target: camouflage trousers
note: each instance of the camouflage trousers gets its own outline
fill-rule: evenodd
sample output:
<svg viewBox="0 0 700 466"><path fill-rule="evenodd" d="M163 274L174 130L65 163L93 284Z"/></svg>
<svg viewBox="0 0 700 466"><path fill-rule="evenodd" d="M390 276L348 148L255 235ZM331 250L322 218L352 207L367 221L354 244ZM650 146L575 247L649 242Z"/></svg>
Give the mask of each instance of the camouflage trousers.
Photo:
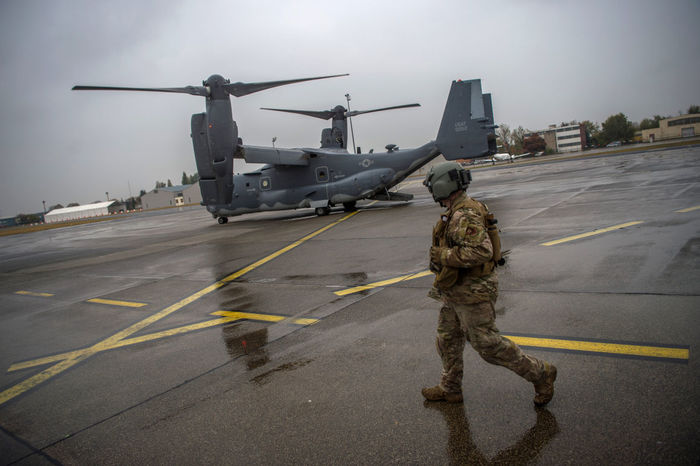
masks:
<svg viewBox="0 0 700 466"><path fill-rule="evenodd" d="M437 333L437 349L442 361L443 368L440 386L448 392L462 392L463 356L466 339L484 360L492 364L504 366L530 382L540 381L544 373L544 365L542 361L526 354L512 341L501 335L495 324L495 311L493 302L488 301L472 304L461 304L447 303L440 309Z"/></svg>

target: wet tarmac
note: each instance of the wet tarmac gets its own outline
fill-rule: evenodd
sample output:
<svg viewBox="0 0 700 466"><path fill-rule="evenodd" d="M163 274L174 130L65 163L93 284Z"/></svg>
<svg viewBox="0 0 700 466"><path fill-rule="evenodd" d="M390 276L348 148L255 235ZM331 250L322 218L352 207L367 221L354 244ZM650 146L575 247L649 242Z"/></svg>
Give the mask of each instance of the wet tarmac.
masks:
<svg viewBox="0 0 700 466"><path fill-rule="evenodd" d="M555 364L559 370L554 399L545 409L534 409L532 386L505 369L484 363L469 347L465 352L464 404L424 403L419 389L437 383L441 368L434 344L438 305L425 295L431 283L426 259L432 226L440 211L415 177L402 189L417 196L408 204L366 203L350 215L338 208L328 217L314 217L311 210L252 214L219 226L203 209L176 211L0 238L0 464L569 464L697 464L700 460L700 367L696 354L700 340L700 146L546 162L538 160L475 169L471 194L487 203L498 216L509 262L500 272L501 292L497 307L498 327L532 354Z"/></svg>

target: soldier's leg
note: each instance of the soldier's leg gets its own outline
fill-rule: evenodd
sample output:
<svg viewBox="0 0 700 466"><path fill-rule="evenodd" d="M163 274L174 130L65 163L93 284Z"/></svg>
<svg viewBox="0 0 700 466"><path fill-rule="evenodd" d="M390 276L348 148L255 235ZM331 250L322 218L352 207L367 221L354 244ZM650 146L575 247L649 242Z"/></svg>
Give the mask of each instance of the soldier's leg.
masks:
<svg viewBox="0 0 700 466"><path fill-rule="evenodd" d="M462 389L463 365L463 353L465 345L465 334L461 323L454 308L449 305L443 305L439 313L436 343L438 353L441 359L443 367L440 385L441 388L448 392L461 393Z"/></svg>
<svg viewBox="0 0 700 466"><path fill-rule="evenodd" d="M465 331L472 346L480 355L483 359L492 364L504 366L513 371L530 382L537 383L545 376L546 368L546 363L525 353L513 342L507 338L502 336L495 324L495 312L493 302L482 302L474 304L454 306Z"/></svg>

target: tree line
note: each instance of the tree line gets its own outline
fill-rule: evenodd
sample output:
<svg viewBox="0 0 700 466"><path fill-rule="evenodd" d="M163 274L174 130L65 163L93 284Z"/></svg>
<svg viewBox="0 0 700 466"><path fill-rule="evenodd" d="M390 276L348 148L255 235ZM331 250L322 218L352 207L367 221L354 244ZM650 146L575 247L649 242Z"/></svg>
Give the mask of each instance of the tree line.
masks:
<svg viewBox="0 0 700 466"><path fill-rule="evenodd" d="M561 127L581 124L584 128L588 146L604 146L614 141L626 142L632 140L636 132L647 129L658 128L661 120L672 117L672 115L664 117L657 115L644 119L638 123L630 121L623 112L610 116L601 124L586 120L582 122L574 121L561 123ZM554 148L545 148L544 139L535 133L520 126L512 131L507 124L500 124L496 134L505 152L516 155L528 152L532 153L541 151L554 152ZM686 114L693 114L700 113L700 105L691 105L687 110Z"/></svg>

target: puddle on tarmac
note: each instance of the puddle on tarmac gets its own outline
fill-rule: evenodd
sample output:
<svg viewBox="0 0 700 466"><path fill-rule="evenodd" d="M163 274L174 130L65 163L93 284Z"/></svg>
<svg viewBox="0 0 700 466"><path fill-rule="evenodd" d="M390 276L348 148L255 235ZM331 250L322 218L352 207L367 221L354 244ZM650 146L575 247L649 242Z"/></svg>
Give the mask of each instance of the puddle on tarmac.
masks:
<svg viewBox="0 0 700 466"><path fill-rule="evenodd" d="M250 371L269 362L269 356L265 347L268 341L268 329L264 328L241 334L240 324L235 324L222 327L222 338L225 344L227 352L234 359L244 355L247 367Z"/></svg>

